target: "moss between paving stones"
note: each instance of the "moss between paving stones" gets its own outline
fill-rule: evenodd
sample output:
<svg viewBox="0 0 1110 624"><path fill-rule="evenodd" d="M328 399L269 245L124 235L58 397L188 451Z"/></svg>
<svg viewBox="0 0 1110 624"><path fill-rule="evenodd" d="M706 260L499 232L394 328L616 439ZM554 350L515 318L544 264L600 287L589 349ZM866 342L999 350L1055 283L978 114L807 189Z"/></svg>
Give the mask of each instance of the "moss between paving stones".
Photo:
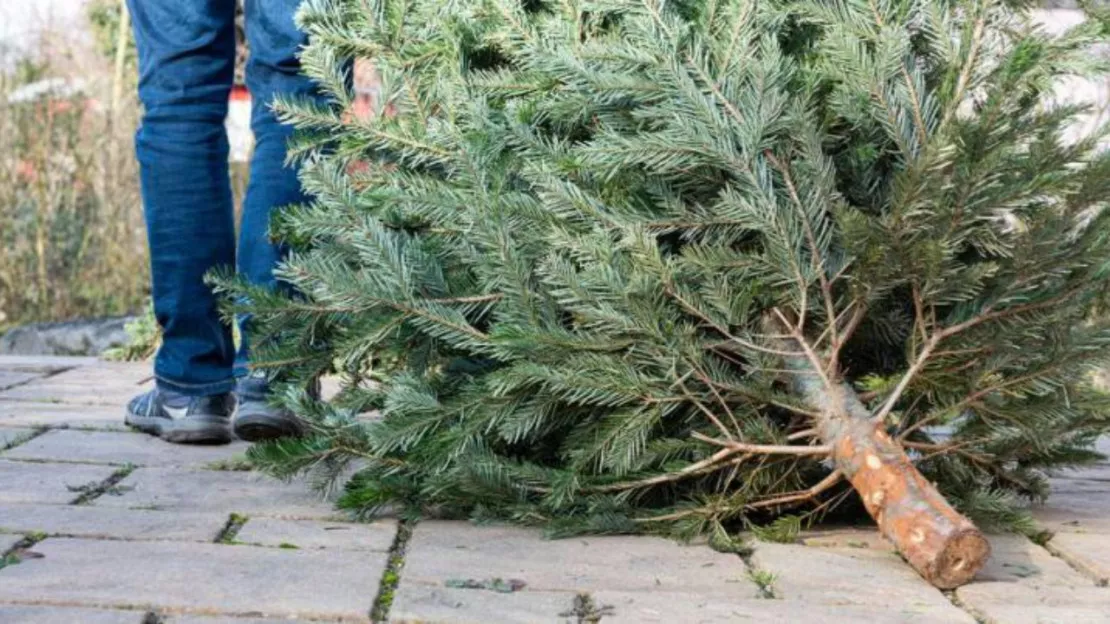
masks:
<svg viewBox="0 0 1110 624"><path fill-rule="evenodd" d="M390 611L394 601L396 591L401 579L401 572L404 567L406 548L415 528L415 522L403 520L399 523L396 536L389 553L388 565L382 576L377 597L370 613L371 621L376 624L388 622Z"/></svg>

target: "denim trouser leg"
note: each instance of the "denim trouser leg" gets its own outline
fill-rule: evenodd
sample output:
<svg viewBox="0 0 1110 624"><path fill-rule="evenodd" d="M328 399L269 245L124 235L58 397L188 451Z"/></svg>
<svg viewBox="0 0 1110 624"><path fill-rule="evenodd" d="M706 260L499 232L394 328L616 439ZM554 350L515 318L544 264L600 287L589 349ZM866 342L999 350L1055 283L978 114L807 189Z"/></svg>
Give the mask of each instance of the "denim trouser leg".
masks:
<svg viewBox="0 0 1110 624"><path fill-rule="evenodd" d="M235 265L233 201L228 176L228 142L224 127L234 67L234 0L129 0L139 56L139 95L145 111L136 139L145 216L150 244L154 310L163 332L163 342L154 364L159 386L196 396L230 391L234 348L230 329L220 320L216 299L203 280L212 268Z"/></svg>
<svg viewBox="0 0 1110 624"><path fill-rule="evenodd" d="M294 14L302 0L248 0L245 4L245 27L251 53L246 68L246 83L252 97L251 126L255 142L249 182L243 206L239 245L238 272L252 284L281 288L273 274L274 265L285 255L283 246L273 243L269 236L269 220L273 209L306 201L297 177L297 169L284 165L287 142L293 131L292 127L278 122L271 108L275 95L298 98L319 97L314 83L300 73L301 68L297 55L308 38L294 25ZM244 330L240 349L236 359L236 376L246 374L248 358L248 335Z"/></svg>
<svg viewBox="0 0 1110 624"><path fill-rule="evenodd" d="M193 395L222 393L232 389L236 355L229 326L221 322L216 299L203 280L212 269L235 267L253 283L274 285L273 268L283 251L267 237L270 210L304 200L294 170L282 166L289 129L278 124L268 107L276 93L313 93L311 82L298 76L296 53L305 40L292 23L298 0L246 0L247 27L252 59L246 72L253 99L252 126L257 139L243 215L238 263L235 245L234 211L228 173L228 143L224 126L234 68L235 48L234 25L235 0L129 0L140 61L139 93L145 112L136 140L150 249L155 313L163 331L163 343L154 364L159 386ZM245 369L246 348L238 354Z"/></svg>

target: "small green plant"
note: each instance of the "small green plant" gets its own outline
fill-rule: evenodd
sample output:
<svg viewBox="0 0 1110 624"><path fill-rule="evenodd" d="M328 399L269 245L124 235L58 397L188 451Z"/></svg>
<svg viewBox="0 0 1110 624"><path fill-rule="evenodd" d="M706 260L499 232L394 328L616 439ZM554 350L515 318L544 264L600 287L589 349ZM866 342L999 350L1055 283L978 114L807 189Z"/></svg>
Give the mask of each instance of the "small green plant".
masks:
<svg viewBox="0 0 1110 624"><path fill-rule="evenodd" d="M301 548L293 543L283 542L278 545L280 549L294 550L298 550Z"/></svg>
<svg viewBox="0 0 1110 624"><path fill-rule="evenodd" d="M21 562L18 556L11 554L7 554L0 557L0 570L1 570L12 565L15 565Z"/></svg>
<svg viewBox="0 0 1110 624"><path fill-rule="evenodd" d="M412 535L414 525L413 521L402 518L398 531L391 549L387 568L383 575L379 585L379 590L370 614L372 622L381 623L389 621L389 615L395 596L396 589L399 585L401 572L405 563L405 552L408 542Z"/></svg>
<svg viewBox="0 0 1110 624"><path fill-rule="evenodd" d="M248 516L233 512L229 515L228 520L224 527L216 537L214 543L229 545L241 544L236 538L241 529L249 520Z"/></svg>
<svg viewBox="0 0 1110 624"><path fill-rule="evenodd" d="M125 329L128 336L127 344L111 349L104 353L105 359L116 361L143 361L153 357L161 343L161 330L155 317L152 304L148 301L142 314L126 324Z"/></svg>
<svg viewBox="0 0 1110 624"><path fill-rule="evenodd" d="M604 617L615 614L615 610L612 606L606 605L598 605L590 594L586 593L580 593L575 596L574 606L571 610L560 614L560 617L567 618L574 618L575 624L596 624L602 621Z"/></svg>
<svg viewBox="0 0 1110 624"><path fill-rule="evenodd" d="M27 549L33 544L26 542L21 542L21 544L27 543L25 546L18 546L6 554L0 557L0 570L6 567L19 564L28 559L42 558L42 554Z"/></svg>
<svg viewBox="0 0 1110 624"><path fill-rule="evenodd" d="M777 579L777 575L768 571L757 569L753 569L749 571L748 578L758 586L761 598L771 599L776 598L774 584Z"/></svg>
<svg viewBox="0 0 1110 624"><path fill-rule="evenodd" d="M1047 530L1041 530L1028 536L1031 541L1040 546L1044 546L1055 536L1054 532Z"/></svg>
<svg viewBox="0 0 1110 624"><path fill-rule="evenodd" d="M208 470L218 471L241 472L251 471L254 467L249 458L241 455L218 460L205 464L204 468Z"/></svg>
<svg viewBox="0 0 1110 624"><path fill-rule="evenodd" d="M19 541L4 553L0 553L0 569L21 563L27 559L42 558L42 554L30 550L35 544L47 538L47 534L43 532L33 532L26 535Z"/></svg>
<svg viewBox="0 0 1110 624"><path fill-rule="evenodd" d="M71 504L76 505L84 505L103 495L120 496L134 488L130 486L122 486L118 484L136 468L133 464L128 463L118 469L106 479L100 482L94 481L81 485L67 485L67 490L80 494Z"/></svg>
<svg viewBox="0 0 1110 624"><path fill-rule="evenodd" d="M387 621L388 615L394 601L396 589L400 581L400 570L405 562L403 556L396 555L390 558L389 568L384 573L381 580L379 593L371 614L371 620L376 623Z"/></svg>

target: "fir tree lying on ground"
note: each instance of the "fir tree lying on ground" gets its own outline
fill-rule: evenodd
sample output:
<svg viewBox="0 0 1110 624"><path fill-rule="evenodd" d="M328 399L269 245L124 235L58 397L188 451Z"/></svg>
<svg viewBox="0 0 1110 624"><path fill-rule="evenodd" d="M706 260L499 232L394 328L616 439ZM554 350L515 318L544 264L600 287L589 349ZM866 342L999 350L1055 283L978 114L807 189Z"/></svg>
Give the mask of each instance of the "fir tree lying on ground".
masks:
<svg viewBox="0 0 1110 624"><path fill-rule="evenodd" d="M287 101L284 114L304 131L293 152L308 161L304 182L317 201L285 211L275 231L295 248L280 273L305 295L297 299L247 291L263 342L259 359L287 380L302 381L338 366L348 382L339 399L325 405L291 390L286 400L312 423L313 436L254 448L252 459L280 476L308 471L327 480L349 473L340 505L367 514L397 503L419 512L545 525L554 532L653 532L730 544L729 533L784 513L819 514L842 502L859 500L914 567L938 586L954 586L972 577L989 551L979 532L944 499L985 528L1031 529L1021 503L1046 496L1046 471L1091 461L1093 439L1110 427L1107 398L1089 387L1089 371L1110 355L1108 325L1088 319L1110 261L1104 205L1110 195L1110 158L1097 146L1106 129L1067 139L1085 108L1051 102L1055 78L1101 71L1104 23L1096 18L1056 39L1036 29L1017 3L932 0L308 0L299 17L313 37L304 65L335 97L330 108ZM349 57L374 58L384 82L377 116L352 118L345 69ZM380 421L355 417L376 408Z"/></svg>

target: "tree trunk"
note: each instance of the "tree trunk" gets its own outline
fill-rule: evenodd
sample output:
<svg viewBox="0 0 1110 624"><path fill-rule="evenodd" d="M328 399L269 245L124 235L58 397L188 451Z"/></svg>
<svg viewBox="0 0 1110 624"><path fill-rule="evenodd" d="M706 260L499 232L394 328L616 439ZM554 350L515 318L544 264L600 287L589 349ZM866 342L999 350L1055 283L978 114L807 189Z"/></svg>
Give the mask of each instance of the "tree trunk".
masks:
<svg viewBox="0 0 1110 624"><path fill-rule="evenodd" d="M861 497L869 514L875 519L881 532L926 580L940 589L955 588L972 580L988 559L991 548L982 533L967 519L950 506L932 483L925 479L912 463L900 445L885 433L851 387L841 383L828 387L804 357L786 357L786 366L800 373L791 376L794 390L821 414L815 424L822 442L830 447L836 469L846 477ZM797 347L792 341L784 344L792 351Z"/></svg>

